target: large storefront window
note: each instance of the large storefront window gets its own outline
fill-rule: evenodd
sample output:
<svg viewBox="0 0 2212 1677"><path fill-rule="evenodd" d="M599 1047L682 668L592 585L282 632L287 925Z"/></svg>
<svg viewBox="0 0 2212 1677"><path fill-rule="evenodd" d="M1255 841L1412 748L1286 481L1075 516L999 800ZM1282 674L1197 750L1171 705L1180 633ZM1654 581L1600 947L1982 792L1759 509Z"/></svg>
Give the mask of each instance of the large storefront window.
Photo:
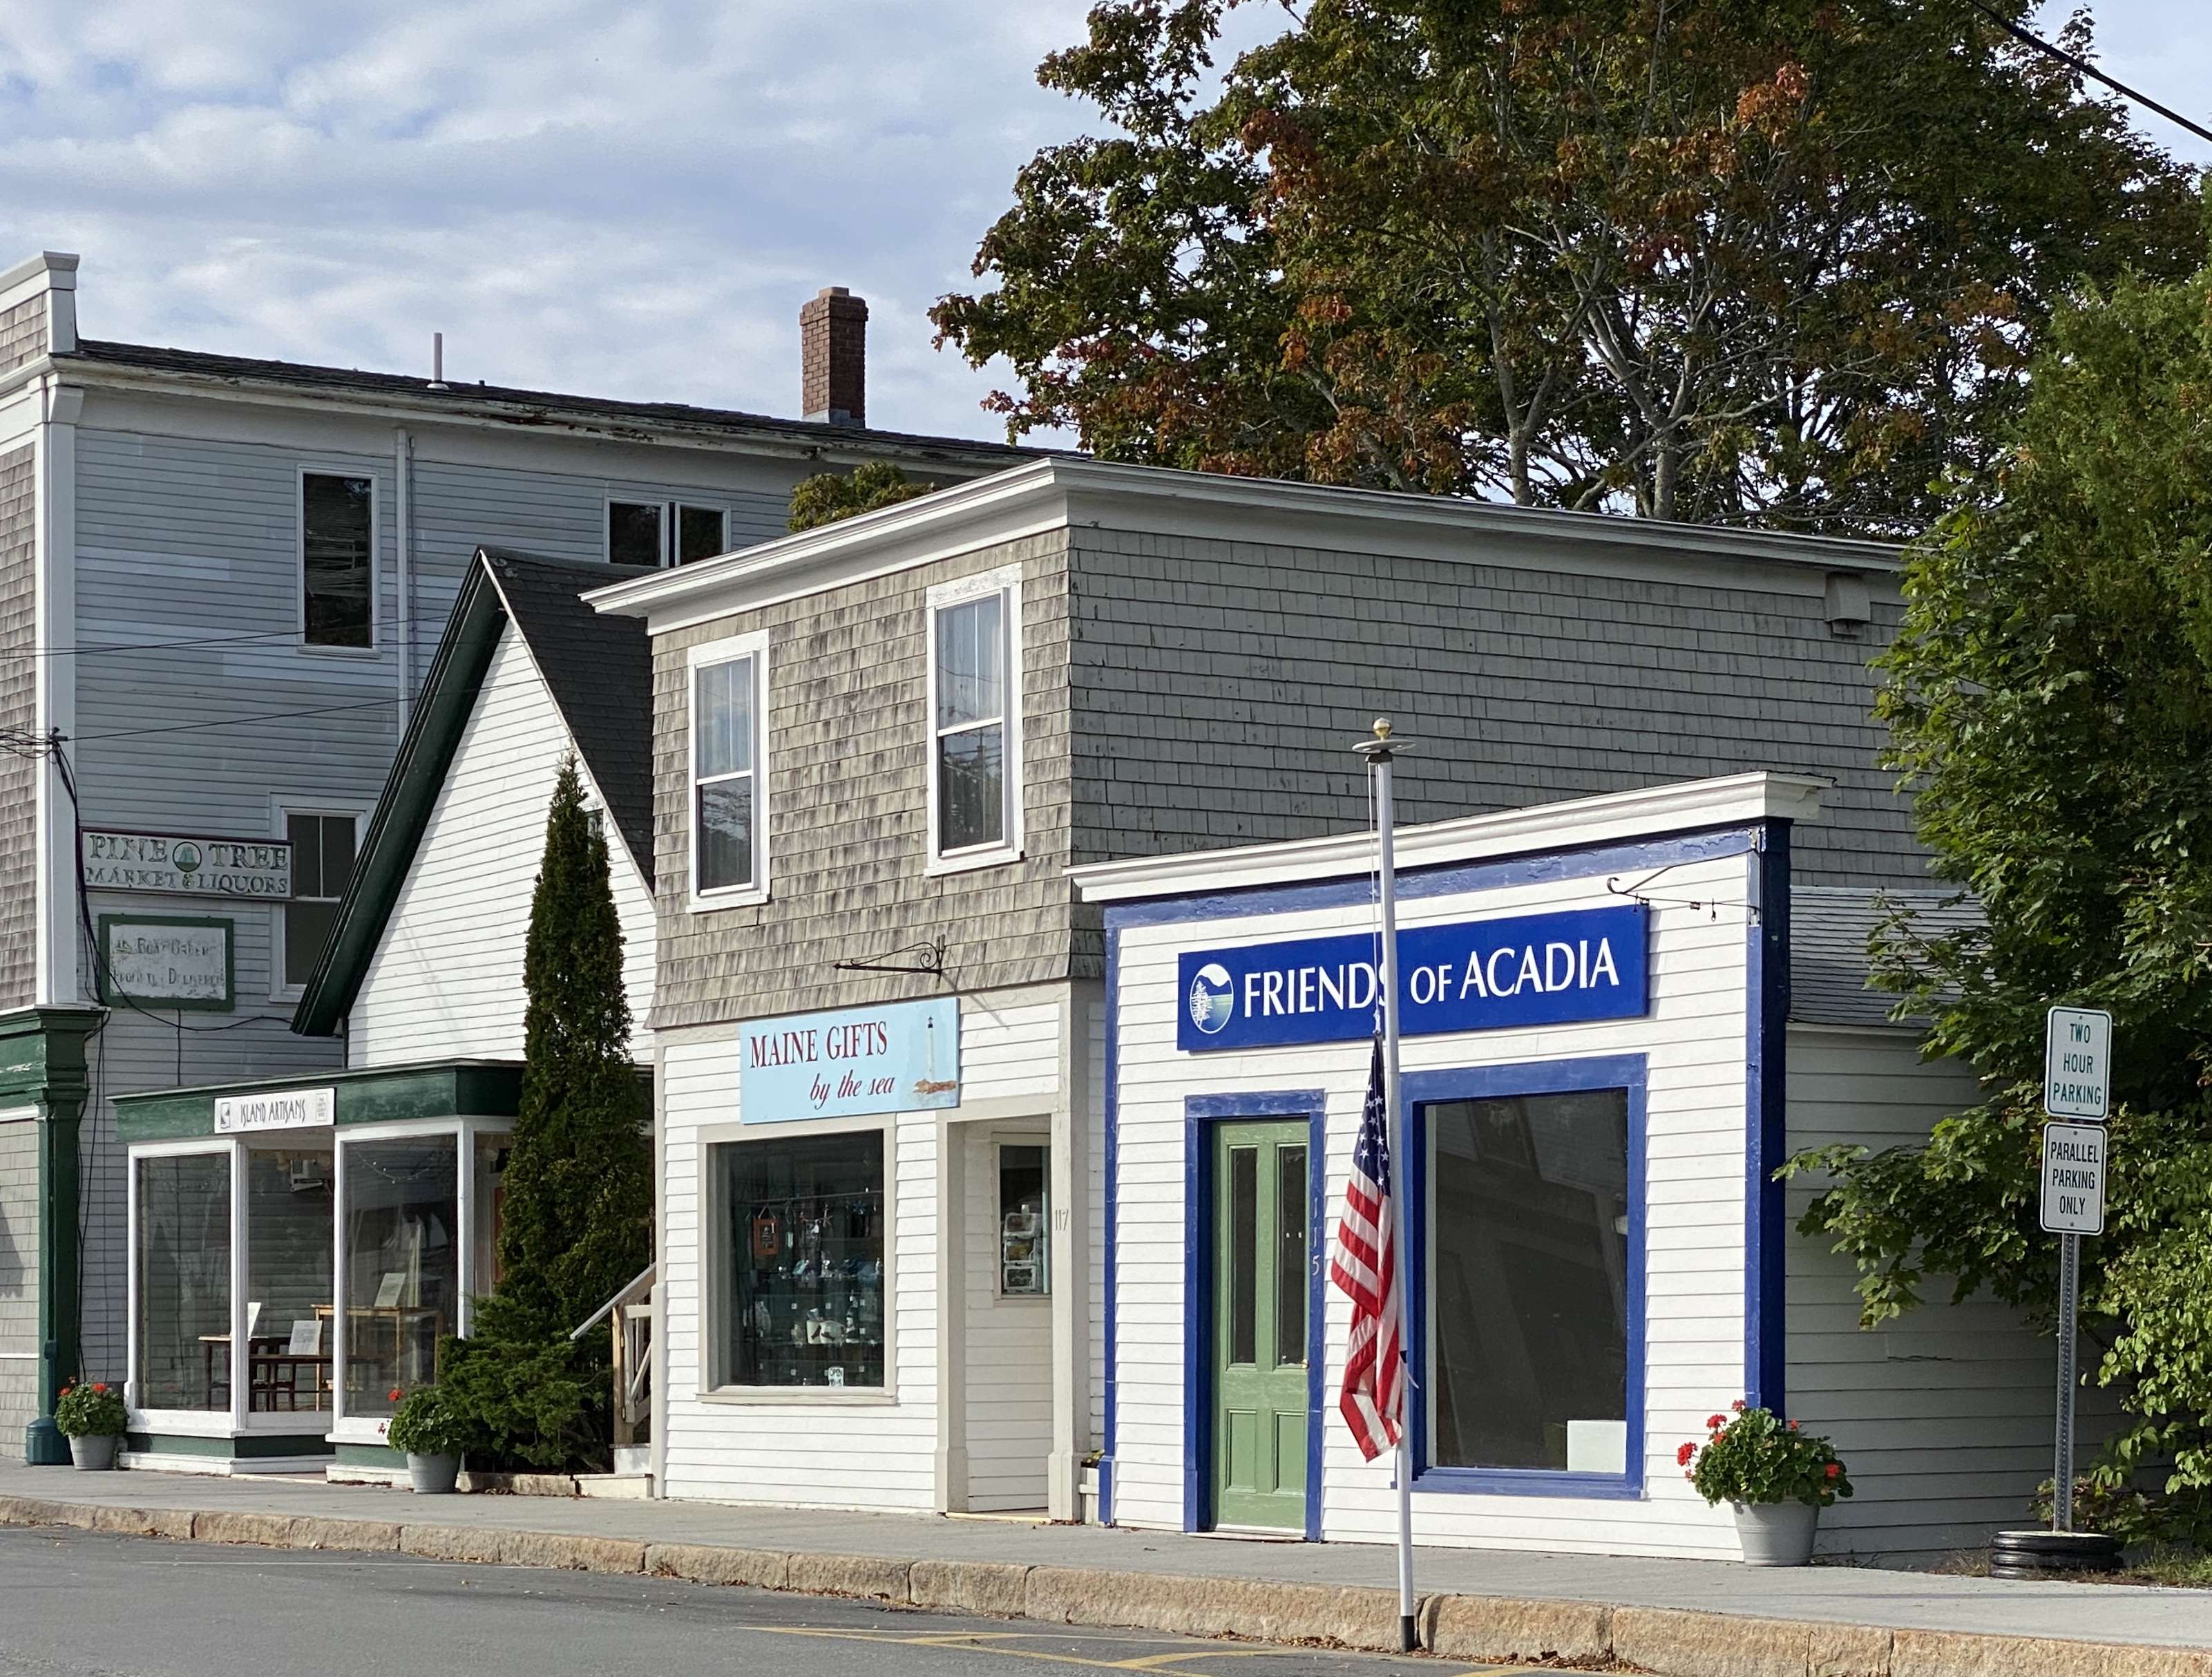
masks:
<svg viewBox="0 0 2212 1677"><path fill-rule="evenodd" d="M435 1380L435 1346L440 1336L455 1331L459 1285L458 1151L451 1133L414 1139L353 1142L345 1146L344 1254L346 1282L345 1412L351 1417L387 1417L396 1407L391 1395Z"/></svg>
<svg viewBox="0 0 2212 1677"><path fill-rule="evenodd" d="M498 1246L504 1211L504 1173L511 1154L511 1137L505 1133L478 1133L474 1139L475 1172L472 1181L471 1223L474 1257L469 1291L473 1298L487 1297L495 1291L500 1276Z"/></svg>
<svg viewBox="0 0 2212 1677"><path fill-rule="evenodd" d="M754 1387L882 1388L884 1383L884 1138L879 1132L726 1144L718 1149L730 1235L729 1307L722 1383Z"/></svg>
<svg viewBox="0 0 2212 1677"><path fill-rule="evenodd" d="M143 1410L228 1410L230 1406L231 1151L228 1146L216 1152L138 1159L137 1404Z"/></svg>
<svg viewBox="0 0 2212 1677"><path fill-rule="evenodd" d="M331 1206L333 1155L327 1145L252 1149L246 1153L246 1291L249 1323L249 1410L258 1412L325 1411L331 1408Z"/></svg>
<svg viewBox="0 0 2212 1677"><path fill-rule="evenodd" d="M1617 1088L1436 1103L1425 1108L1428 1150L1431 1463L1443 1467L1526 1468L1618 1473L1626 1472L1629 1315L1628 1097Z"/></svg>

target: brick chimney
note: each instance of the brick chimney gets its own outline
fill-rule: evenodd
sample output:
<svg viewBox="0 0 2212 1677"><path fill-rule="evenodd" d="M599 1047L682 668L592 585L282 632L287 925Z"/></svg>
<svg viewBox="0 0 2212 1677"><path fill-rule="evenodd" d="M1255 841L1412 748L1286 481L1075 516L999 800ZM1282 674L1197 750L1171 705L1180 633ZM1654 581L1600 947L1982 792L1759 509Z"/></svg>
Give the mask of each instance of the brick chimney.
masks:
<svg viewBox="0 0 2212 1677"><path fill-rule="evenodd" d="M803 416L808 421L859 427L866 424L865 388L866 331L868 312L865 300L851 295L845 287L828 287L803 306L800 313L803 373Z"/></svg>

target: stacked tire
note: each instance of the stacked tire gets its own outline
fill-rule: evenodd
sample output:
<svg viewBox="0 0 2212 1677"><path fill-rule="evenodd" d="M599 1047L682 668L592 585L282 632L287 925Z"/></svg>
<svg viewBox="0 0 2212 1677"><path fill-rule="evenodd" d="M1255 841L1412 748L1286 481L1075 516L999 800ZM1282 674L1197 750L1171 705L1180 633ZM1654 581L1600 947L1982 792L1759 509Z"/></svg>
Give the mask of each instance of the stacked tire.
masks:
<svg viewBox="0 0 2212 1677"><path fill-rule="evenodd" d="M2104 1534L2035 1530L1998 1533L1990 1546L1990 1575L1998 1578L2042 1579L2115 1571L2120 1566L2121 1547L2118 1539Z"/></svg>

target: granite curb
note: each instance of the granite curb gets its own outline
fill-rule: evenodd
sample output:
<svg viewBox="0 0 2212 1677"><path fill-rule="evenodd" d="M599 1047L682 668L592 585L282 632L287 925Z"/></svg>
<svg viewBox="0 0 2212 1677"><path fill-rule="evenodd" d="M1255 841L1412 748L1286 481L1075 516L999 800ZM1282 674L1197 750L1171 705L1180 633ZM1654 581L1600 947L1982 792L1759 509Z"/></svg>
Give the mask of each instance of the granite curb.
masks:
<svg viewBox="0 0 2212 1677"><path fill-rule="evenodd" d="M1046 1622L1395 1652L1399 1625L1395 1593L1384 1589L997 1562L920 1559L652 1541L433 1522L390 1522L268 1513L127 1507L0 1495L0 1527L54 1527L200 1542L365 1552L400 1552L444 1561L533 1566L738 1585ZM2212 1677L2212 1650L1753 1618L1716 1612L1457 1595L1427 1595L1419 1603L1422 1648L1455 1661L1585 1667L1616 1664L1667 1677Z"/></svg>

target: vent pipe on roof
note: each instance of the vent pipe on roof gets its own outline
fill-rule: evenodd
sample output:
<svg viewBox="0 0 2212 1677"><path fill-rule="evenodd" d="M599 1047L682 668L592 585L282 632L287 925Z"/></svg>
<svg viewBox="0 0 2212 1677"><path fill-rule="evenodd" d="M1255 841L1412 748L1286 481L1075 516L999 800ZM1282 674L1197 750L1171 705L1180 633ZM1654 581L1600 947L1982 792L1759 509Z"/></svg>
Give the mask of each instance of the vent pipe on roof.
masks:
<svg viewBox="0 0 2212 1677"><path fill-rule="evenodd" d="M443 377L442 357L442 331L434 331L433 358L433 372L428 389L441 390L447 387Z"/></svg>
<svg viewBox="0 0 2212 1677"><path fill-rule="evenodd" d="M826 287L801 307L800 317L802 343L803 415L807 421L858 427L866 425L865 372L867 303L842 287Z"/></svg>

